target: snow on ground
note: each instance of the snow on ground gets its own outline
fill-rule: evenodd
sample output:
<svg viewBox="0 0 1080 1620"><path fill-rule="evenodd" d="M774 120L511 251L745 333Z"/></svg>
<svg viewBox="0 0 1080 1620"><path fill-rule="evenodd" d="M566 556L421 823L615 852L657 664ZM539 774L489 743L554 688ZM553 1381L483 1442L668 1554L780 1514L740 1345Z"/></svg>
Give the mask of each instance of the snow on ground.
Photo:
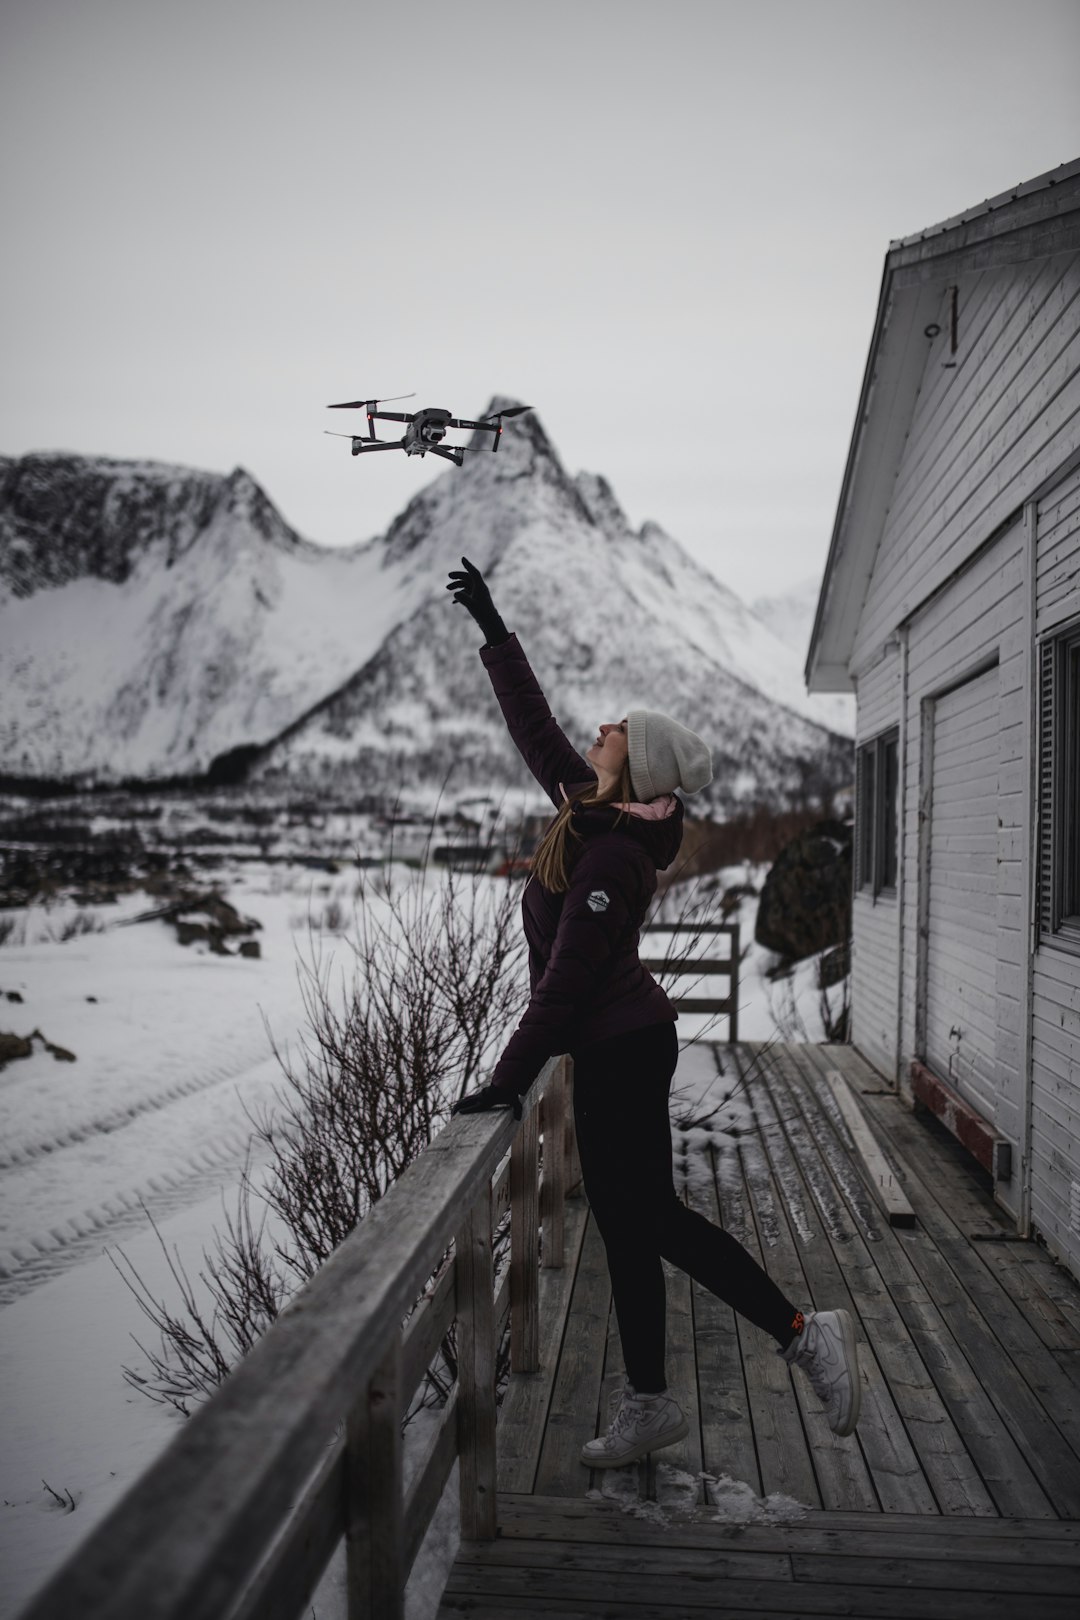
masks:
<svg viewBox="0 0 1080 1620"><path fill-rule="evenodd" d="M0 1027L25 1036L38 1028L48 1041L76 1054L70 1063L42 1048L0 1071L0 1486L0 1620L11 1617L165 1447L182 1421L123 1382L122 1364L144 1365L130 1335L152 1332L106 1251L120 1248L159 1296L178 1303L147 1209L193 1275L237 1184L250 1139L249 1112L271 1103L282 1078L266 1031L295 1052L304 1021L297 955L309 956L308 916L352 919L357 877L255 862L223 873L222 892L241 913L259 919L262 959L218 958L200 945L182 946L164 920L117 926L155 901L133 894L114 906L76 906L72 901L12 914L17 926L0 949ZM704 1173L703 1146L713 1144L722 1176L749 1110L709 1046L690 1044L710 1020L681 1016L677 1026L684 1049L671 1094L677 1157L687 1178ZM740 985L740 1036L751 1041L771 1038L787 994L809 1040L822 1039L812 963L803 964L782 993L763 976L772 958L753 946ZM457 1546L455 1471L409 1588L408 1620L429 1620ZM338 1620L344 1565L333 1562L316 1598L316 1620ZM747 1511L741 1482L719 1482L714 1494L731 1518ZM719 875L722 885L763 881L764 869L739 866ZM756 899L747 897L739 913L743 941L752 941ZM348 972L353 958L337 934L326 934L325 946ZM407 1430L407 1463L424 1436L423 1415ZM90 930L63 938L78 911ZM367 905L383 905L367 873ZM708 1028L708 1039L725 1039L723 1021ZM73 1503L64 1509L42 1482Z"/></svg>

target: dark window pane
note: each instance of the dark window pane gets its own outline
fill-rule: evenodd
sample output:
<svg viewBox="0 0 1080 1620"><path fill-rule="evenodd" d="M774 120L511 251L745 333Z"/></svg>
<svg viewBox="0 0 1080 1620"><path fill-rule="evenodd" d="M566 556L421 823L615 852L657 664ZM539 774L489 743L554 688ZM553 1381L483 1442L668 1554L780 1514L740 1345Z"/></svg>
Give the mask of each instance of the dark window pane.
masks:
<svg viewBox="0 0 1080 1620"><path fill-rule="evenodd" d="M859 845L859 888L864 887L873 880L873 838L876 800L875 783L875 745L871 744L860 750L862 760L861 783L861 799L858 815Z"/></svg>
<svg viewBox="0 0 1080 1620"><path fill-rule="evenodd" d="M883 743L882 824L882 842L881 887L894 890L897 879L897 796L898 774L898 739L892 736Z"/></svg>
<svg viewBox="0 0 1080 1620"><path fill-rule="evenodd" d="M1061 915L1073 919L1080 917L1080 645L1074 645L1068 649L1064 711L1064 744L1062 752L1062 791L1059 801L1061 812L1063 883Z"/></svg>

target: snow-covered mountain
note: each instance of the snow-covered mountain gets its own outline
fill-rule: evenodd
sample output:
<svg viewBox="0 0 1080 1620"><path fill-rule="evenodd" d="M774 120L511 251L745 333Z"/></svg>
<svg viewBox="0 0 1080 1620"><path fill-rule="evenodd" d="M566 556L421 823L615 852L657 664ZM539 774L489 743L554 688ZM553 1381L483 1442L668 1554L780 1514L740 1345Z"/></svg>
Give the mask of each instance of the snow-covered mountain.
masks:
<svg viewBox="0 0 1080 1620"><path fill-rule="evenodd" d="M257 769L260 778L420 793L455 767L449 789L527 784L477 654L483 636L445 589L448 570L464 555L483 571L507 627L516 630L562 727L584 754L600 724L639 706L673 713L706 737L714 751L715 783L694 804L725 813L759 797L781 805L799 802L807 788L850 781L851 744L807 717L798 661L735 596L654 523L632 531L606 481L590 473L569 477L534 413L506 429L498 455L478 454L432 482L414 499L380 542L387 566L399 568L417 603L411 614L391 630L373 658L270 750Z"/></svg>
<svg viewBox="0 0 1080 1620"><path fill-rule="evenodd" d="M756 797L789 804L822 781L839 786L851 777L851 742L821 725L821 698L808 699L802 687L802 647L783 639L654 523L632 530L604 478L567 474L535 414L508 423L498 455L475 453L425 486L383 536L345 551L312 545L290 530L252 479L239 469L228 478L152 464L40 455L0 462L0 773L27 776L153 777L204 770L217 755L243 744L264 745L254 773L260 782L379 791L431 789L453 767L451 793L526 784L478 656L481 634L444 587L462 553L483 570L505 621L518 632L562 726L584 753L600 723L638 706L669 711L705 735L714 751L716 780L694 804L723 812Z"/></svg>
<svg viewBox="0 0 1080 1620"><path fill-rule="evenodd" d="M397 602L395 574L384 571L372 546L338 550L311 545L291 531L255 482L241 468L224 477L172 466L57 455L0 460L0 773L29 777L150 777L204 771L216 755L242 743L268 742L374 652L385 630L410 604Z"/></svg>

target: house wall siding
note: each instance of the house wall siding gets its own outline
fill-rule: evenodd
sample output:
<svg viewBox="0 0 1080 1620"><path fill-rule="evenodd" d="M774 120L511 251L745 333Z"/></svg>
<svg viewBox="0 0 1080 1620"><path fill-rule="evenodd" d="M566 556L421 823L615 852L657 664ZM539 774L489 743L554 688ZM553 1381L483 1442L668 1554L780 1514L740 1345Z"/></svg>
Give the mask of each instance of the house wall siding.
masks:
<svg viewBox="0 0 1080 1620"><path fill-rule="evenodd" d="M949 294L942 288L941 334L928 345L927 361L850 660L855 673L871 661L892 632L1063 463L1066 445L1076 442L1080 409L1080 255L1068 254L960 278L957 365L948 368Z"/></svg>
<svg viewBox="0 0 1080 1620"><path fill-rule="evenodd" d="M1080 1275L1080 955L1051 940L1038 939L1032 965L1031 1070L1031 1210L1033 1220L1052 1248ZM1035 626L1038 639L1075 623L1080 615L1080 472L1079 468L1063 479L1037 505L1035 521Z"/></svg>

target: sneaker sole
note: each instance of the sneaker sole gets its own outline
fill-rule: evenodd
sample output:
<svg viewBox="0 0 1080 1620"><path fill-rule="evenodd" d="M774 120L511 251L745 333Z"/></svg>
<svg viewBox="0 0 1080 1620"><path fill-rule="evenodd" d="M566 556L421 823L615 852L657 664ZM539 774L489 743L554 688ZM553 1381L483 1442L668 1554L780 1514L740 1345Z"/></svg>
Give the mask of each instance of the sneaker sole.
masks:
<svg viewBox="0 0 1080 1620"><path fill-rule="evenodd" d="M852 1398L850 1411L846 1423L834 1431L840 1437L846 1437L853 1432L857 1424L861 1407L861 1381L856 1342L852 1320L846 1309L840 1308L836 1313L841 1329L846 1359L851 1369Z"/></svg>
<svg viewBox="0 0 1080 1620"><path fill-rule="evenodd" d="M618 1456L596 1456L583 1449L579 1456L582 1463L593 1468L620 1467L639 1460L653 1450L665 1447L687 1437L689 1430L685 1416L679 1426L655 1439L642 1443Z"/></svg>

